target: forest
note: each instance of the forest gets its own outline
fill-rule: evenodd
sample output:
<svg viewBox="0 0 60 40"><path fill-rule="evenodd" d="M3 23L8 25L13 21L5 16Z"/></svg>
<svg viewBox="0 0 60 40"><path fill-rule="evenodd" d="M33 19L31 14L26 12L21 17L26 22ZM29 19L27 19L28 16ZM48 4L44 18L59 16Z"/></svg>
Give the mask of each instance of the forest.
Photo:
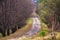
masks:
<svg viewBox="0 0 60 40"><path fill-rule="evenodd" d="M0 40L60 40L60 0L0 0Z"/></svg>

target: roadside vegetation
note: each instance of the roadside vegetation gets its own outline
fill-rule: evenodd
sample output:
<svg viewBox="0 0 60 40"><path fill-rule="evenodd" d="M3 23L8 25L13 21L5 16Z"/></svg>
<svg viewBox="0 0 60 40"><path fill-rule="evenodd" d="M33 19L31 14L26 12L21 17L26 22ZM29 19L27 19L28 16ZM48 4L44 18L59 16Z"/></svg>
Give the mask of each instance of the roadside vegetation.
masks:
<svg viewBox="0 0 60 40"><path fill-rule="evenodd" d="M5 40L14 38L22 36L24 34L31 29L33 20L31 19L33 18L29 18L26 22L27 24L23 27L20 29L19 29L14 33L9 36L3 37L2 37L1 33L0 36L0 40Z"/></svg>
<svg viewBox="0 0 60 40"><path fill-rule="evenodd" d="M33 35L29 38L24 37L22 38L17 39L20 40L60 40L60 0L41 0L40 2L40 0L36 3L38 3L38 5L36 9L38 12L37 11L35 15L39 18L39 19L41 22L41 29L39 33L36 34L38 35ZM13 34L9 35L11 36L5 36L7 37L3 38L0 36L1 38L0 39L2 40L2 38L4 40L8 38L8 39L13 38L14 38L18 37L22 35L31 29L33 21L32 18L29 18L26 22L27 24L22 28L18 30Z"/></svg>

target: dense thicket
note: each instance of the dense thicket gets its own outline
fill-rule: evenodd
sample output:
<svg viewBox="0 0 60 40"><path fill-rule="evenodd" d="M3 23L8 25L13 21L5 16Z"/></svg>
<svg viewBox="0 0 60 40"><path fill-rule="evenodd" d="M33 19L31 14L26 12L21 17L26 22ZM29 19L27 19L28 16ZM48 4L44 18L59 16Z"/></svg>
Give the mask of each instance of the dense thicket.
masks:
<svg viewBox="0 0 60 40"><path fill-rule="evenodd" d="M0 3L0 30L4 37L7 30L8 33L7 33L9 36L9 29L12 29L12 32L15 32L18 26L19 29L20 28L21 28L22 25L24 25L26 20L30 17L33 12L34 8L34 2L33 4L32 0L2 0L4 1L1 0Z"/></svg>
<svg viewBox="0 0 60 40"><path fill-rule="evenodd" d="M43 6L43 7L40 11L40 17L43 17L41 18L43 22L45 22L48 26L49 28L53 28L55 30L60 29L60 0L42 0L44 1L40 2L40 6ZM41 5L41 4L42 4L43 5Z"/></svg>

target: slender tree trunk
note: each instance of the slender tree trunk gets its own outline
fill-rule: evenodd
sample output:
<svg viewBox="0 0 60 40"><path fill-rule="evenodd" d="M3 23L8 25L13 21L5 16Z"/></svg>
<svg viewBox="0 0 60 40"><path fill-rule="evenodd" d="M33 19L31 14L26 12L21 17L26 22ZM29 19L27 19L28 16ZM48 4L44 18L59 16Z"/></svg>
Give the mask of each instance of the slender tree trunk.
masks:
<svg viewBox="0 0 60 40"><path fill-rule="evenodd" d="M53 14L52 23L52 40L56 40L55 32L54 31L55 23L56 19L55 18L55 14Z"/></svg>

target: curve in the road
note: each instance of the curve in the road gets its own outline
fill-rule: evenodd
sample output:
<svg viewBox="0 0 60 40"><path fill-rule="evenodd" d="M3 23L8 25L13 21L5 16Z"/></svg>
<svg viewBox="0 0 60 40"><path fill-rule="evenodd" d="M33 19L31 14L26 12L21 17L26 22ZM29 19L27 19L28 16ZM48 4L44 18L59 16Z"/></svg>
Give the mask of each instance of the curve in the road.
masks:
<svg viewBox="0 0 60 40"><path fill-rule="evenodd" d="M33 22L31 30L26 33L22 36L18 38L11 39L11 40L15 40L25 37L29 37L33 35L38 33L38 31L39 33L41 29L40 20L36 17L31 18L33 19Z"/></svg>
<svg viewBox="0 0 60 40"><path fill-rule="evenodd" d="M22 35L28 37L38 33L41 29L40 22L38 18L36 17L31 18L33 19L33 22L31 30L29 31L24 35Z"/></svg>

